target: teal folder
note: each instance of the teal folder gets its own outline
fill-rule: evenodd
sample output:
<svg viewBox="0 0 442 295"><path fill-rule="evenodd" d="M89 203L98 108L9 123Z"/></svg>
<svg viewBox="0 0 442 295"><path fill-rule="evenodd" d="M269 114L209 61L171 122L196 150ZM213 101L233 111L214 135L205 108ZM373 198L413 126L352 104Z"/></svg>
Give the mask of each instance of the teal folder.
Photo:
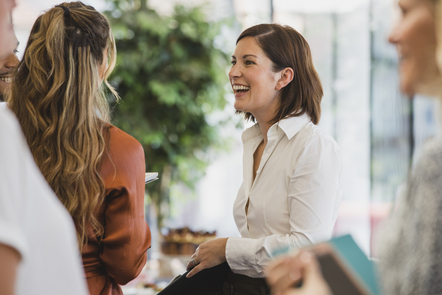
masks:
<svg viewBox="0 0 442 295"><path fill-rule="evenodd" d="M357 275L357 277L365 286L371 294L376 295L381 295L380 291L377 278L377 273L373 262L369 260L350 235L346 235L341 237L335 238L327 242L330 243L337 253L346 264L353 274Z"/></svg>

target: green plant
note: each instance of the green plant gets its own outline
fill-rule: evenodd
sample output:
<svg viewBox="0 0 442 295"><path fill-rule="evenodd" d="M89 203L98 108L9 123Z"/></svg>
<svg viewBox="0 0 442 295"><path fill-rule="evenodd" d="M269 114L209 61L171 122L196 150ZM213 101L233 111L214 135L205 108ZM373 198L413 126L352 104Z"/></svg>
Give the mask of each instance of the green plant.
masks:
<svg viewBox="0 0 442 295"><path fill-rule="evenodd" d="M228 64L228 57L223 51L214 46L214 41L219 32L221 24L208 22L200 7L188 8L176 6L173 15L166 17L160 16L146 5L146 1L107 0L113 8L105 12L111 24L116 39L118 55L116 68L111 81L123 99L113 109L113 123L139 140L144 147L147 171L159 171L160 180L146 186L147 192L156 208L160 227L164 216L168 215L168 205L171 186L181 183L192 190L197 180L201 178L209 161L207 153L210 148L219 148L223 146L223 141L218 134L218 124L208 124L208 114L224 108L226 103L224 86L227 82L226 71Z"/></svg>

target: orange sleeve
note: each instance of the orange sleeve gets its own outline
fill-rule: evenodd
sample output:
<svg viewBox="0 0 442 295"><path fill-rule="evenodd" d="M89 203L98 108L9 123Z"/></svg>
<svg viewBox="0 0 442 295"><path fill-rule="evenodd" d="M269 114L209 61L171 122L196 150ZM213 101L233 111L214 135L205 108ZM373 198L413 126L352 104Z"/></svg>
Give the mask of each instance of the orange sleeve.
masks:
<svg viewBox="0 0 442 295"><path fill-rule="evenodd" d="M151 244L151 232L145 220L144 196L145 192L145 163L144 152L141 144L132 137L115 127L110 127L110 141L107 160L103 164L101 170L106 188L106 195L104 207L104 234L100 244L100 258L106 270L107 274L119 284L124 285L138 276L147 261L147 250Z"/></svg>

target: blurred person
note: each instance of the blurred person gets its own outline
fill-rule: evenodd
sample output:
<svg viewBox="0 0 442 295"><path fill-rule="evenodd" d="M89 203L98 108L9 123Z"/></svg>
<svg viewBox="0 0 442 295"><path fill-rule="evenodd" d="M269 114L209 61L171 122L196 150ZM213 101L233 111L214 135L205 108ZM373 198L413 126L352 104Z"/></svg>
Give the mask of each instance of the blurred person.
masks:
<svg viewBox="0 0 442 295"><path fill-rule="evenodd" d="M10 7L15 7L16 3L14 0L2 0L0 5L2 5L2 14L0 20L0 36L2 36L2 41L0 44L0 51L3 55L2 58L5 58L7 54L13 50L15 46L14 42L16 42L16 37L13 30L12 17L12 8Z"/></svg>
<svg viewBox="0 0 442 295"><path fill-rule="evenodd" d="M17 51L15 48L6 58L0 60L0 102L4 102L4 97L10 85L12 73L19 61L16 55Z"/></svg>
<svg viewBox="0 0 442 295"><path fill-rule="evenodd" d="M10 50L8 55L1 57L0 62L0 108L4 106L4 97L8 89L10 84L12 71L13 71L18 63L18 59L16 55L17 52L18 42L16 41L15 42L17 45L13 50ZM12 21L9 15L2 20ZM16 40L15 34L14 35L10 42L6 41L6 43L11 43L14 40ZM9 24L6 25L9 26Z"/></svg>
<svg viewBox="0 0 442 295"><path fill-rule="evenodd" d="M272 256L272 252L280 247L298 248L329 239L337 216L342 193L342 164L339 147L331 137L315 125L320 121L321 110L320 105L323 94L320 80L314 68L309 46L303 37L291 27L274 24L261 24L247 29L238 37L236 48L232 56L232 66L228 76L235 96L235 109L247 119L258 123L244 131L242 138L244 146L243 182L234 205L234 218L242 237L219 238L201 244L188 264L189 278L204 269L213 267L226 261L231 270L229 283L235 294L270 294L265 282L263 268Z"/></svg>
<svg viewBox="0 0 442 295"><path fill-rule="evenodd" d="M120 285L125 284L138 276L146 262L151 239L150 230L144 217L145 165L144 152L140 142L109 123L109 107L102 89L102 81L118 97L114 90L107 82L107 78L114 68L116 55L115 42L107 19L92 7L79 2L61 3L42 14L34 24L23 56L11 85L10 95L6 101L19 120L35 160L50 186L70 213L76 226L78 243L81 251L89 290L92 295L105 294L123 294Z"/></svg>
<svg viewBox="0 0 442 295"><path fill-rule="evenodd" d="M442 216L440 210L442 206L442 137L438 135L425 144L409 176L406 194L397 201L396 209L379 234L378 244L380 280L385 295L396 294L442 294L442 241L441 234ZM400 60L400 89L410 96L418 93L442 98L442 5L441 0L398 0L402 16L390 33L389 41L396 45ZM292 258L279 259L268 266L268 281L277 294L329 294L309 283L298 289L293 287L294 280L290 281L290 268L301 276L298 278L307 281L312 279L324 282L318 269L308 271L307 266L297 263L299 256Z"/></svg>
<svg viewBox="0 0 442 295"><path fill-rule="evenodd" d="M75 235L75 227L69 214L51 190L35 163L24 138L18 121L8 109L0 109L0 295L29 295L36 294L57 295L61 294L72 295L84 295L88 294ZM17 42L9 19L16 2L12 0L0 0L0 60L6 60Z"/></svg>

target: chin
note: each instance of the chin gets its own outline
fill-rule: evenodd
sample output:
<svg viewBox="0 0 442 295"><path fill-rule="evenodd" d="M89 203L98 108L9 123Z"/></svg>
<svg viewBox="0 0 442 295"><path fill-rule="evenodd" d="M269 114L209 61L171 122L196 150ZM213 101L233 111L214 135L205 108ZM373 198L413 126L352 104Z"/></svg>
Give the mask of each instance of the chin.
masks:
<svg viewBox="0 0 442 295"><path fill-rule="evenodd" d="M410 97L414 96L416 92L414 88L415 87L413 87L407 83L400 82L400 90L401 92L409 97Z"/></svg>
<svg viewBox="0 0 442 295"><path fill-rule="evenodd" d="M434 80L423 83L420 84L415 87L416 89L415 93L433 97L437 97L442 98L442 79L434 79Z"/></svg>
<svg viewBox="0 0 442 295"><path fill-rule="evenodd" d="M399 74L399 87L401 92L409 97L410 97L414 96L417 92L418 77L417 76L412 74L414 72L409 68L405 68L403 65Z"/></svg>
<svg viewBox="0 0 442 295"><path fill-rule="evenodd" d="M241 105L235 102L234 107L236 111L243 112L244 110L245 109L241 108Z"/></svg>

